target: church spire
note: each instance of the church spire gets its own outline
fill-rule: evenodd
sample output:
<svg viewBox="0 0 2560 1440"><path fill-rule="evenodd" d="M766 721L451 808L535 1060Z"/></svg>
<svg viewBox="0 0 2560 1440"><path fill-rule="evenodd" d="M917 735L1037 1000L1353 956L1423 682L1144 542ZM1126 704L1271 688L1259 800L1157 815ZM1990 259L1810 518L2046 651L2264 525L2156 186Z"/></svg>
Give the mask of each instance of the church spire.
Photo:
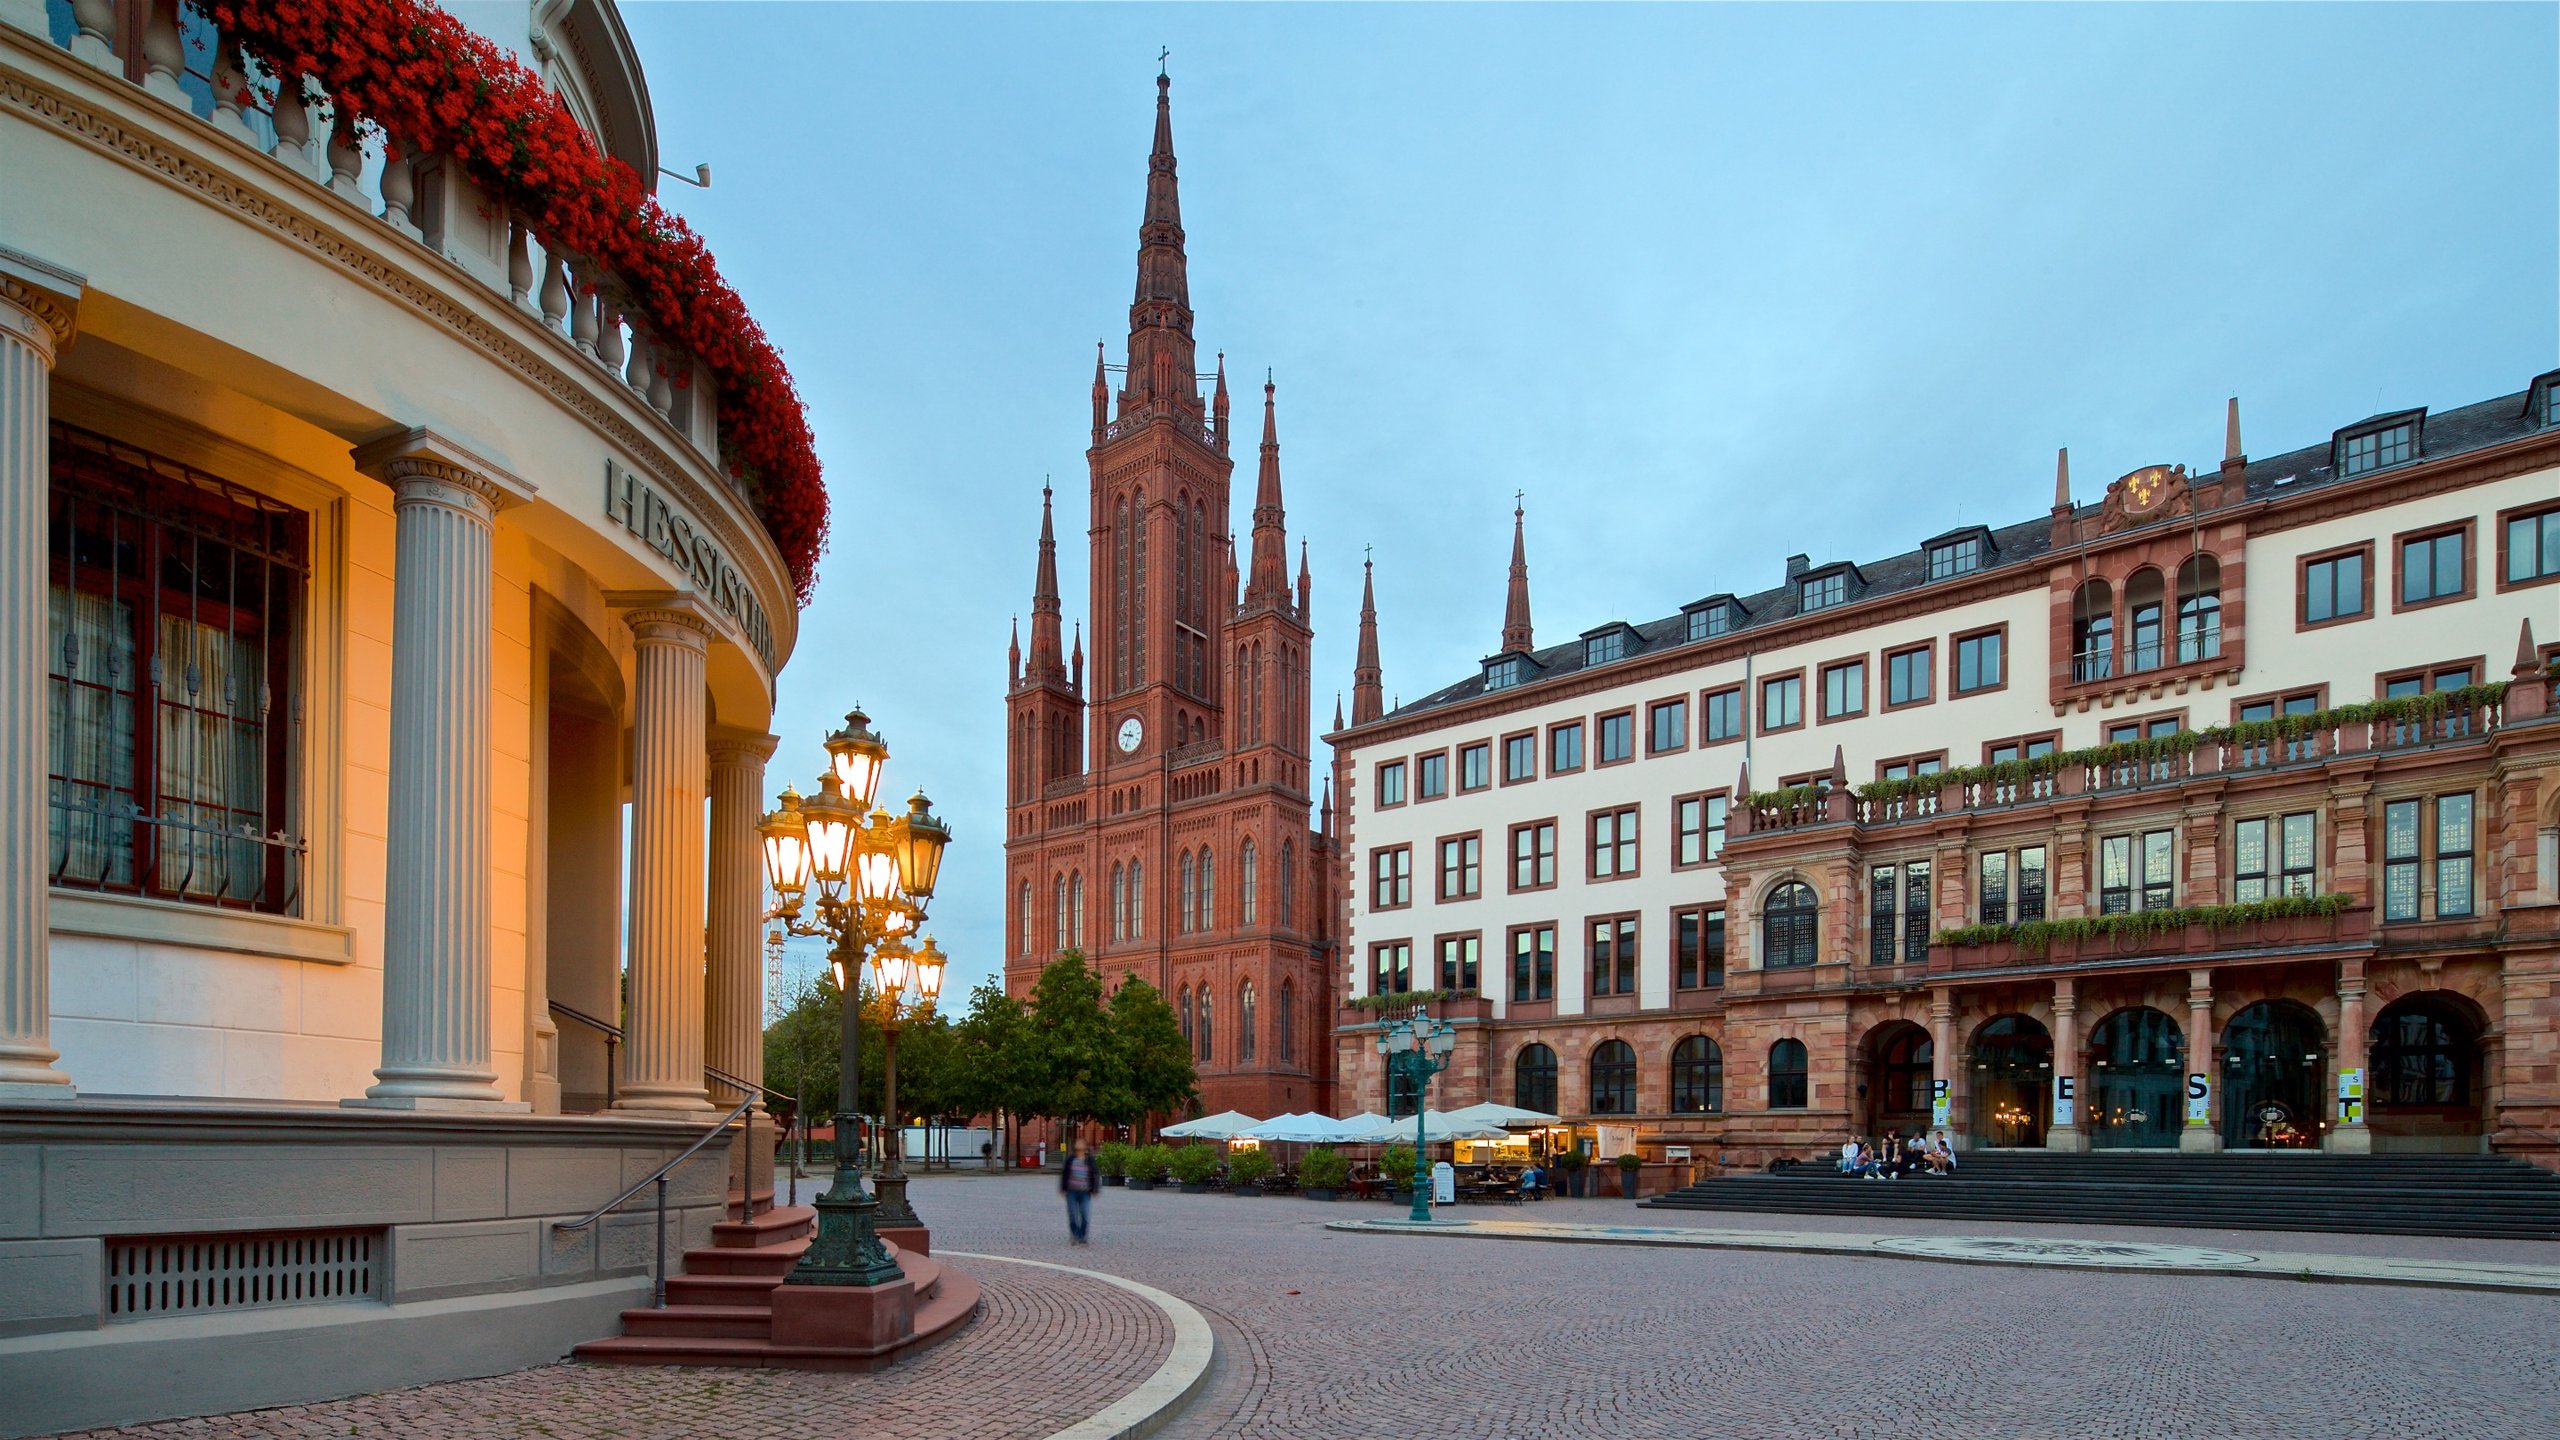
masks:
<svg viewBox="0 0 2560 1440"><path fill-rule="evenodd" d="M1169 76L1159 74L1154 142L1150 156L1145 208L1141 228L1136 284L1130 315L1131 333L1122 402L1122 414L1149 402L1178 400L1196 416L1199 406L1192 322L1170 117Z"/></svg>
<svg viewBox="0 0 2560 1440"><path fill-rule="evenodd" d="M1091 391L1093 443L1098 445L1102 439L1108 423L1108 404L1109 392L1106 379L1105 343L1098 339L1096 363Z"/></svg>
<svg viewBox="0 0 2560 1440"><path fill-rule="evenodd" d="M1052 491L1044 483L1042 516L1033 604L1032 639L1028 679L1063 678L1065 668L1062 652L1061 607L1056 568L1056 547L1051 509Z"/></svg>
<svg viewBox="0 0 2560 1440"><path fill-rule="evenodd" d="M1504 652L1529 652L1534 648L1525 553L1524 507L1515 501L1515 527L1501 646Z"/></svg>
<svg viewBox="0 0 2560 1440"><path fill-rule="evenodd" d="M1267 375L1257 495L1252 515L1251 559L1245 606L1285 606L1288 602L1288 579L1285 562L1285 524L1276 423L1275 387Z"/></svg>
<svg viewBox="0 0 2560 1440"><path fill-rule="evenodd" d="M1371 562L1364 560L1364 582L1354 676L1352 723L1356 726L1376 720L1383 715L1382 684Z"/></svg>
<svg viewBox="0 0 2560 1440"><path fill-rule="evenodd" d="M1017 615L1013 620L1008 663L1008 687L1018 683L1021 677L1022 653L1019 619Z"/></svg>
<svg viewBox="0 0 2560 1440"><path fill-rule="evenodd" d="M1301 617L1311 617L1311 574L1309 566L1307 541L1302 537L1301 548L1301 560L1296 583L1297 607Z"/></svg>

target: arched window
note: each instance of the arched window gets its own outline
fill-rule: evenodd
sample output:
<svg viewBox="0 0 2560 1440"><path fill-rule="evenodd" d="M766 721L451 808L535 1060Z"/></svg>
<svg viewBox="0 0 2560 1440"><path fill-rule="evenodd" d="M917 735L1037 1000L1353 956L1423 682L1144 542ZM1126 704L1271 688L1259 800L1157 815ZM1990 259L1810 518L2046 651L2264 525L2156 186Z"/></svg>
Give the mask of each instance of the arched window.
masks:
<svg viewBox="0 0 2560 1440"><path fill-rule="evenodd" d="M2160 667L2165 661L2163 638L2164 583L2160 571L2145 566L2131 577L2126 588L2128 649L2126 669L2130 672L2140 672Z"/></svg>
<svg viewBox="0 0 2560 1440"><path fill-rule="evenodd" d="M1109 924L1109 938L1115 943L1126 937L1127 898L1125 870L1119 862L1114 862L1110 873Z"/></svg>
<svg viewBox="0 0 2560 1440"><path fill-rule="evenodd" d="M1193 995L1190 987L1184 986L1179 990L1178 1009L1179 1021L1182 1037L1187 1051L1197 1054L1195 1034Z"/></svg>
<svg viewBox="0 0 2560 1440"><path fill-rule="evenodd" d="M2177 623L2178 662L2183 663L2216 658L2220 655L2219 565L2211 554L2194 554L2180 566Z"/></svg>
<svg viewBox="0 0 2560 1440"><path fill-rule="evenodd" d="M1213 995L1205 984L1197 994L1199 1028L1198 1041L1198 1058L1205 1062L1214 1059Z"/></svg>
<svg viewBox="0 0 2560 1440"><path fill-rule="evenodd" d="M1114 595L1115 627L1113 637L1113 677L1115 693L1128 687L1129 679L1130 562L1131 520L1129 504L1124 497L1117 503L1114 528Z"/></svg>
<svg viewBox="0 0 2560 1440"><path fill-rule="evenodd" d="M1240 986L1238 1008L1239 1033L1237 1043L1238 1059L1244 1063L1256 1059L1256 998L1255 987L1248 979Z"/></svg>
<svg viewBox="0 0 2560 1440"><path fill-rule="evenodd" d="M2478 1056L2478 1038L2473 1026L2451 1006L2429 997L2413 997L2394 1003L2375 1021L2370 1035L2372 1082L2367 1091L2377 1109L2470 1106L2473 1101L2473 1078Z"/></svg>
<svg viewBox="0 0 2560 1440"><path fill-rule="evenodd" d="M1787 881L1773 888L1764 901L1762 933L1764 969L1794 968L1814 965L1818 957L1817 906L1813 890L1801 882Z"/></svg>
<svg viewBox="0 0 2560 1440"><path fill-rule="evenodd" d="M1251 928L1256 922L1258 873L1257 849L1253 840L1249 838L1242 843L1239 858L1239 924Z"/></svg>
<svg viewBox="0 0 2560 1440"><path fill-rule="evenodd" d="M1636 1107L1636 1062L1633 1048L1624 1041L1612 1039L1596 1047L1589 1063L1590 1098L1589 1113L1596 1115L1632 1115Z"/></svg>
<svg viewBox="0 0 2560 1440"><path fill-rule="evenodd" d="M1181 855L1179 862L1179 883L1177 920L1179 933L1190 933L1194 926L1193 918L1196 894L1195 862L1192 852L1185 850Z"/></svg>
<svg viewBox="0 0 2560 1440"><path fill-rule="evenodd" d="M1768 1109L1803 1109L1809 1105L1809 1088L1807 1049L1801 1041L1789 1038L1774 1042L1769 1053L1769 1088Z"/></svg>
<svg viewBox="0 0 2560 1440"><path fill-rule="evenodd" d="M2073 679L2078 682L2108 679L2114 674L2114 600L2112 588L2105 579L2093 578L2080 585L2074 599Z"/></svg>
<svg viewBox="0 0 2560 1440"><path fill-rule="evenodd" d="M1294 1025L1295 1003L1294 982L1285 978L1281 983L1278 994L1278 1010L1275 1017L1276 1043L1279 1060L1284 1064L1294 1062Z"/></svg>
<svg viewBox="0 0 2560 1440"><path fill-rule="evenodd" d="M1058 951L1063 951L1069 947L1068 928L1070 916L1066 877L1060 874L1054 879L1053 908L1054 948Z"/></svg>
<svg viewBox="0 0 2560 1440"><path fill-rule="evenodd" d="M1557 1100L1557 1060L1554 1051L1543 1043L1533 1043L1520 1050L1515 1060L1515 1106L1526 1110L1555 1113Z"/></svg>
<svg viewBox="0 0 2560 1440"><path fill-rule="evenodd" d="M1198 906L1195 918L1195 930L1206 932L1214 926L1216 917L1216 894L1214 854L1205 844L1199 852L1199 875Z"/></svg>
<svg viewBox="0 0 2560 1440"><path fill-rule="evenodd" d="M1192 562L1192 511L1182 496L1175 497L1173 640L1174 647L1172 681L1178 687L1188 690L1188 644L1182 627L1191 621L1192 591L1195 583ZM1187 726L1178 717L1176 728L1177 741L1187 741Z"/></svg>
<svg viewBox="0 0 2560 1440"><path fill-rule="evenodd" d="M1134 940L1142 937L1145 932L1146 894L1142 862L1132 860L1129 865L1129 898L1127 935Z"/></svg>
<svg viewBox="0 0 2560 1440"><path fill-rule="evenodd" d="M1967 1060L1971 1135L1976 1145L2035 1149L2044 1145L2051 1114L2054 1049L2047 1027L2031 1016L2013 1013L1994 1016L1975 1030Z"/></svg>
<svg viewBox="0 0 2560 1440"><path fill-rule="evenodd" d="M1069 928L1070 946L1079 950L1085 945L1085 891L1080 870L1071 875L1070 887L1071 924Z"/></svg>
<svg viewBox="0 0 2560 1440"><path fill-rule="evenodd" d="M1019 883L1017 909L1017 923L1020 953L1026 958L1033 953L1034 920L1032 910L1032 883L1026 879Z"/></svg>
<svg viewBox="0 0 2560 1440"><path fill-rule="evenodd" d="M1700 1114L1721 1112L1722 1066L1720 1048L1712 1038L1702 1035L1691 1035L1675 1045L1671 1062L1671 1110L1677 1113Z"/></svg>
<svg viewBox="0 0 2560 1440"><path fill-rule="evenodd" d="M1294 924L1294 842L1284 838L1279 871L1279 925L1287 929Z"/></svg>
<svg viewBox="0 0 2560 1440"><path fill-rule="evenodd" d="M2326 1029L2317 1013L2295 1000L2258 1001L2239 1011L2222 1030L2223 1143L2226 1149L2317 1147L2328 1101L2325 1093Z"/></svg>

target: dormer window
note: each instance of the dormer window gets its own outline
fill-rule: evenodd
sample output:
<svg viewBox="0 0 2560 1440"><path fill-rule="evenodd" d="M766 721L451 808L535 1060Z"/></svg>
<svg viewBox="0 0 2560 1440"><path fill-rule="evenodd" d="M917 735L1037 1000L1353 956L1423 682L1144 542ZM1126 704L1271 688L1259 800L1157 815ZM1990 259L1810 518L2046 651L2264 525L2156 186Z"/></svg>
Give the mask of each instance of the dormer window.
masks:
<svg viewBox="0 0 2560 1440"><path fill-rule="evenodd" d="M1982 542L1977 535L1934 544L1928 550L1928 576L1932 582L1974 573L1982 567Z"/></svg>
<svg viewBox="0 0 2560 1440"><path fill-rule="evenodd" d="M1730 632L1733 627L1733 608L1729 603L1719 601L1688 611L1686 618L1686 640L1693 642L1718 637Z"/></svg>
<svg viewBox="0 0 2560 1440"><path fill-rule="evenodd" d="M2560 424L2560 370L2539 376L2532 384L2527 410L2529 422L2542 428Z"/></svg>
<svg viewBox="0 0 2560 1440"><path fill-rule="evenodd" d="M1834 573L1805 579L1799 582L1798 609L1800 613L1809 613L1839 605L1847 599L1847 577L1845 573Z"/></svg>
<svg viewBox="0 0 2560 1440"><path fill-rule="evenodd" d="M1489 691L1510 688L1523 683L1527 677L1528 663L1524 657L1515 654L1501 656L1484 663L1484 688Z"/></svg>
<svg viewBox="0 0 2560 1440"><path fill-rule="evenodd" d="M1621 629L1613 629L1586 639L1584 661L1585 666L1594 666L1618 660L1626 654L1626 632Z"/></svg>
<svg viewBox="0 0 2560 1440"><path fill-rule="evenodd" d="M2351 431L2341 432L2336 441L2336 464L2340 477L2351 477L2402 464L2418 458L2422 412L2410 412Z"/></svg>

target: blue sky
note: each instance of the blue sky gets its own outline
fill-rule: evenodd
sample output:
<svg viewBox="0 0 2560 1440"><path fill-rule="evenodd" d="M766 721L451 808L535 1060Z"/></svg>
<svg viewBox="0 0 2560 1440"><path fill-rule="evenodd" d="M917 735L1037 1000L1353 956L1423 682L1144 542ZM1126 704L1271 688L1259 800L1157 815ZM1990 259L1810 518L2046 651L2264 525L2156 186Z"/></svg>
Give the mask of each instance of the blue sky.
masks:
<svg viewBox="0 0 2560 1440"><path fill-rule="evenodd" d="M960 991L1000 966L1003 665L1009 619L1027 609L1043 473L1070 498L1061 574L1072 616L1085 594L1080 527L1092 343L1124 338L1158 47L1169 47L1197 332L1238 379L1276 370L1290 524L1313 541L1320 730L1349 674L1363 544L1375 545L1387 688L1413 698L1463 675L1498 637L1512 493L1524 489L1541 640L1777 582L1787 554L1870 559L1965 520L2013 521L2049 503L2054 447L2070 445L2084 496L2139 464L2218 460L2224 397L2238 394L2252 453L2291 449L2383 408L2457 405L2512 391L2559 360L2560 9L2547 5L1776 6L895 6L626 3L671 168L713 163L714 190L667 186L784 352L810 405L835 505L834 546L782 687L774 786L817 769L819 737L857 699L893 745L889 787L924 786L960 832L934 917Z"/></svg>

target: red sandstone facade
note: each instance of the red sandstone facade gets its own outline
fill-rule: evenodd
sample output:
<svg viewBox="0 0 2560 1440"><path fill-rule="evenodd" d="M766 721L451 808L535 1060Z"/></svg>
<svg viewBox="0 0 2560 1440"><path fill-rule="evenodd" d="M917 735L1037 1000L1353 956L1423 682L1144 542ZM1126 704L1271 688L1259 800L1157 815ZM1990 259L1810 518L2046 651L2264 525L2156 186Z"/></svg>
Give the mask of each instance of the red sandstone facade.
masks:
<svg viewBox="0 0 2560 1440"><path fill-rule="evenodd" d="M1016 640L1008 666L1007 991L1026 996L1042 967L1063 950L1081 950L1102 972L1106 988L1133 974L1160 988L1182 1019L1200 1073L1202 1107L1268 1116L1329 1106L1335 990L1330 937L1337 856L1325 829L1311 827L1310 582L1302 550L1294 588L1288 573L1273 387L1266 383L1248 565L1241 574L1230 529L1230 404L1222 357L1204 401L1193 338L1166 81L1161 77L1126 361L1116 391L1097 352L1089 453L1090 669L1081 636L1065 651L1052 519L1045 495L1028 657Z"/></svg>

